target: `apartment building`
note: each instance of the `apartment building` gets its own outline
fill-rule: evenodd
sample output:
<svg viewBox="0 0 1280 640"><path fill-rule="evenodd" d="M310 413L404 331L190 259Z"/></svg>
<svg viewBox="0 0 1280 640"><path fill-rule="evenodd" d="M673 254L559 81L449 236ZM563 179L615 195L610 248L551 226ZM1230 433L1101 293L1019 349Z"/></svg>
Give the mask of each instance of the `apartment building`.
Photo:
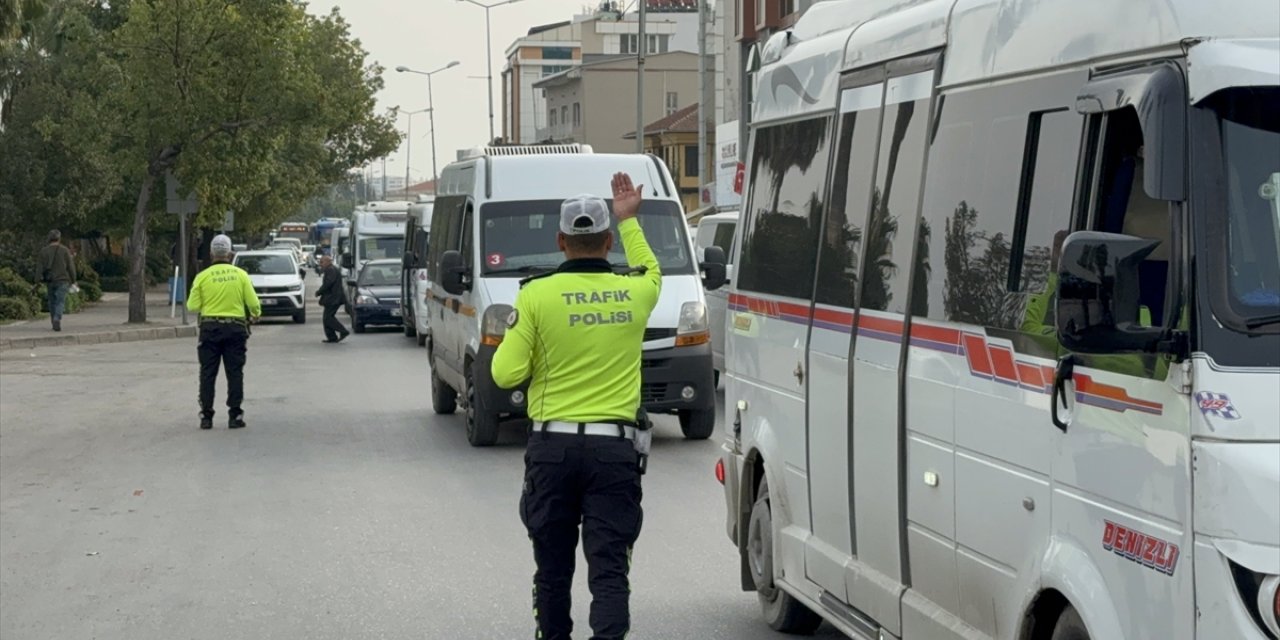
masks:
<svg viewBox="0 0 1280 640"><path fill-rule="evenodd" d="M535 83L533 87L545 93L547 128L539 130L538 141L590 143L598 152L628 153L635 150L634 139L628 141L624 136L636 130L636 62L633 56L620 55L585 61L580 65ZM684 106L697 101L699 94L698 59L697 54L680 51L654 54L645 58L643 122L652 122L676 113Z"/></svg>
<svg viewBox="0 0 1280 640"><path fill-rule="evenodd" d="M515 40L506 50L507 63L502 72L502 138L509 142L525 144L536 142L538 129L545 127L546 104L541 91L534 90L533 85L539 80L565 71L581 62L582 56L581 40L582 24L570 20L531 28L526 35Z"/></svg>

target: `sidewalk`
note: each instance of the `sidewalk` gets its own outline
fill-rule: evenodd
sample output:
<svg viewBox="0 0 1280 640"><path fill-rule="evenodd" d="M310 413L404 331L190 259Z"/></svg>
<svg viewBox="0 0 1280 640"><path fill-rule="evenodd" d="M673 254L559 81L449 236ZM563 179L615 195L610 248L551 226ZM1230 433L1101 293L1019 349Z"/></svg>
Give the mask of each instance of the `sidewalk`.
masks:
<svg viewBox="0 0 1280 640"><path fill-rule="evenodd" d="M195 314L189 314L190 325L183 326L181 303L174 318L170 318L167 287L161 287L147 290L147 324L128 325L128 293L105 292L101 301L89 305L78 313L63 315L62 332L52 332L47 316L0 326L0 350L55 346L124 342L196 336Z"/></svg>

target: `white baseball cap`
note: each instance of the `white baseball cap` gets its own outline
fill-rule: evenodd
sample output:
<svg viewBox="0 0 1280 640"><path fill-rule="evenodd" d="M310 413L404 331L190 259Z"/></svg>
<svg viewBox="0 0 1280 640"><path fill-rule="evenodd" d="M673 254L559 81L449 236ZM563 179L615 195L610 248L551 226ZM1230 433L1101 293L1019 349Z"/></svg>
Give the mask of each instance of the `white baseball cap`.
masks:
<svg viewBox="0 0 1280 640"><path fill-rule="evenodd" d="M566 235L580 235L600 233L610 229L610 214L606 201L600 197L588 194L581 194L567 199L561 204L560 231Z"/></svg>
<svg viewBox="0 0 1280 640"><path fill-rule="evenodd" d="M233 246L231 239L227 236L223 234L219 234L211 240L210 251L213 255L227 255L232 252Z"/></svg>

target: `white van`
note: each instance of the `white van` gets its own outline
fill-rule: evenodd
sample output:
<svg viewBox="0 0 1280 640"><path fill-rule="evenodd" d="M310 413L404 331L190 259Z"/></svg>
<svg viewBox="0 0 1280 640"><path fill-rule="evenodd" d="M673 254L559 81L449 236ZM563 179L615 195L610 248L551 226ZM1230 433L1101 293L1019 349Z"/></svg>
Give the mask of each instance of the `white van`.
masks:
<svg viewBox="0 0 1280 640"><path fill-rule="evenodd" d="M1280 634L1280 119L1280 5L1275 0L888 0L816 2L791 30L773 36L762 49L735 275L729 295L725 405L731 411L723 461L729 536L739 548L744 589L757 591L765 618L776 629L807 632L825 620L852 637L918 639L1275 640Z"/></svg>
<svg viewBox="0 0 1280 640"><path fill-rule="evenodd" d="M419 346L424 346L427 334L427 293L429 289L426 265L434 197L419 195L419 202L409 206L403 238L404 250L400 304L403 322L403 330L406 337L416 337Z"/></svg>
<svg viewBox="0 0 1280 640"><path fill-rule="evenodd" d="M729 259L725 267L727 281L732 282L733 272L733 245L739 214L735 209L704 216L696 227L695 244L698 256L702 256L706 248L715 246L720 249ZM725 357L724 353L728 303L728 288L720 288L706 293L715 379L717 386L725 366Z"/></svg>
<svg viewBox="0 0 1280 640"><path fill-rule="evenodd" d="M638 218L663 270L662 291L645 333L641 401L649 413L676 413L686 438L707 439L714 430L716 407L704 294L692 243L686 231L680 197L666 168L655 156L592 154L589 147L570 145L488 148L450 165L442 173L433 216L428 255L428 279L430 283L428 348L432 365L433 409L438 413L452 413L459 396L466 411L468 441L479 447L495 443L503 419L524 419L525 390L499 390L490 377L490 363L523 278L555 269L564 260L556 245L560 204L564 199L582 193L608 194L612 174L623 170L647 190ZM714 287L723 281L723 271L708 266L707 284ZM626 267L620 240L610 260Z"/></svg>
<svg viewBox="0 0 1280 640"><path fill-rule="evenodd" d="M353 315L354 305L358 289L356 280L364 264L371 260L402 259L404 252L404 231L411 203L396 201L374 201L355 209L350 227L347 250L341 254L341 263L346 286L348 315Z"/></svg>

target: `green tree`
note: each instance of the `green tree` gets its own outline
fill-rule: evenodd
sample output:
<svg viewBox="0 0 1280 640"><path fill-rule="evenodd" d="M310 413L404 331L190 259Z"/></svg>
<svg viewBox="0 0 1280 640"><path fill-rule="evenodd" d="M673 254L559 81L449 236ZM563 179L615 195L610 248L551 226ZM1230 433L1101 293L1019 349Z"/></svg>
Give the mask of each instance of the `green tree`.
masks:
<svg viewBox="0 0 1280 640"><path fill-rule="evenodd" d="M365 53L337 13L318 18L307 15L301 3L278 0L157 0L129 4L126 21L113 33L112 44L122 72L107 100L107 108L123 114L119 134L119 163L136 186L131 245L129 322L145 322L145 258L154 193L169 171L197 195L201 205L201 221L210 224L228 210L237 211L237 224L252 229L279 219L325 185L342 177L349 169L388 152L400 141L388 118L373 116L374 95L381 86L381 67L365 65Z"/></svg>

